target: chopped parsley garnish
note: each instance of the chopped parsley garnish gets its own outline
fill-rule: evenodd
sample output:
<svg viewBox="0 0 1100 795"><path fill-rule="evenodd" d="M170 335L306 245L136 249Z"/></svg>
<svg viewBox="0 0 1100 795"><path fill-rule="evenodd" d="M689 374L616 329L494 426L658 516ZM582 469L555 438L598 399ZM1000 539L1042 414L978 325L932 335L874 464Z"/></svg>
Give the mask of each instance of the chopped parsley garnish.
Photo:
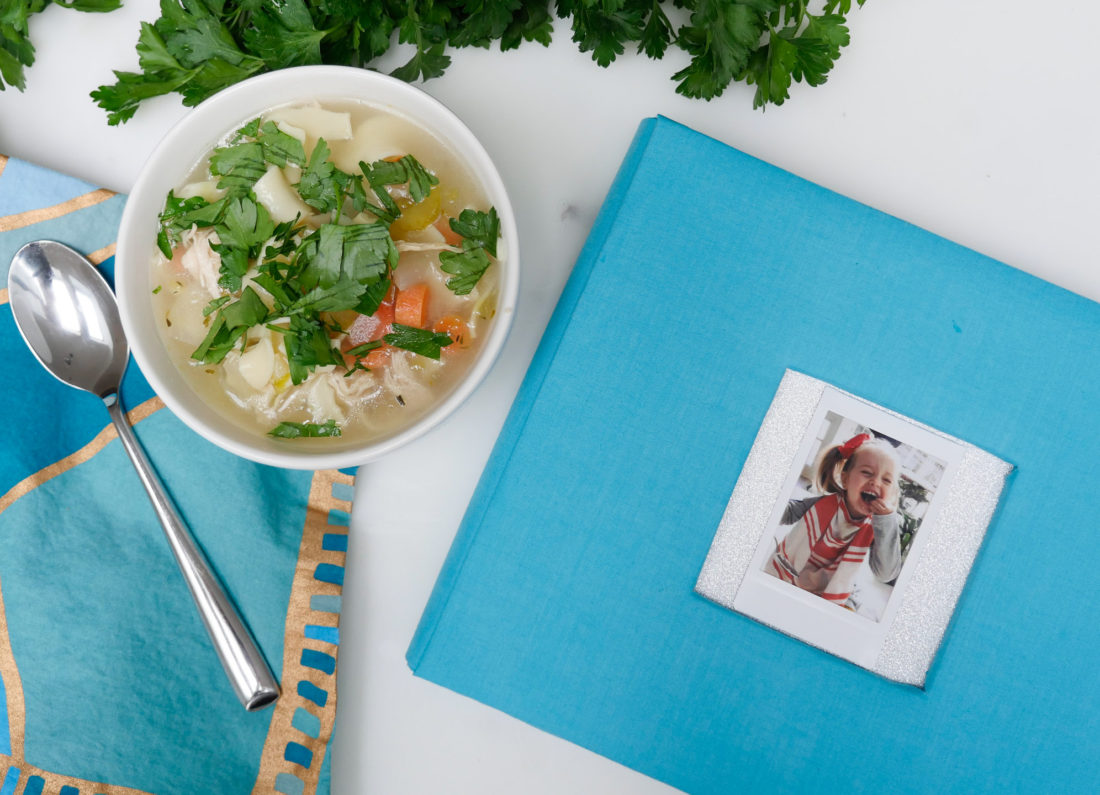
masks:
<svg viewBox="0 0 1100 795"><path fill-rule="evenodd" d="M382 341L376 340L360 344L351 348L346 351L346 354L359 359L372 350L375 350L383 345Z"/></svg>
<svg viewBox="0 0 1100 795"><path fill-rule="evenodd" d="M311 437L341 437L341 428L331 419L322 424L307 422L291 422L287 421L281 422L267 434L272 437L288 439Z"/></svg>
<svg viewBox="0 0 1100 795"><path fill-rule="evenodd" d="M499 218L494 207L487 212L464 209L457 218L449 219L452 230L463 238L461 251L442 251L439 257L441 270L454 276L445 285L457 295L466 295L470 293L491 264L489 256L496 257L496 245L499 234Z"/></svg>
<svg viewBox="0 0 1100 795"><path fill-rule="evenodd" d="M227 293L209 302L202 313L209 318L207 333L191 358L212 365L220 362L237 346L243 351L251 328L261 325L281 335L291 382L302 383L315 368L332 365L354 372L367 369L360 360L383 342L366 343L342 354L335 342L345 331L333 317L347 311L373 316L389 293L399 254L389 228L407 202L422 202L439 180L411 155L361 165L359 174L344 173L329 159L330 149L321 138L308 159L300 142L271 123L254 118L211 155L210 170L223 194L213 202L201 196L182 198L169 192L160 220L158 246L167 258L194 228L210 229L210 248L220 258L219 285ZM452 276L447 285L460 295L471 291L494 257L500 222L494 209L484 212L464 210L451 225L463 238L462 251L441 251L440 267ZM301 177L294 187L304 202L333 219L316 227L300 219L277 223L256 196L254 186L270 167L288 164L301 166ZM385 343L435 359L451 340L446 334L395 324ZM348 222L348 208L356 212L366 211L373 220ZM402 197L399 205L391 191Z"/></svg>
<svg viewBox="0 0 1100 795"><path fill-rule="evenodd" d="M219 308L205 338L192 354L192 358L208 363L218 363L224 358L250 327L263 323L268 317L268 309L255 291L250 287L245 287L237 301L229 303Z"/></svg>
<svg viewBox="0 0 1100 795"><path fill-rule="evenodd" d="M452 344L452 339L445 333L434 332L428 329L424 329L393 323L393 332L382 336L385 342L395 347L404 349L435 360L440 358L442 348Z"/></svg>
<svg viewBox="0 0 1100 795"><path fill-rule="evenodd" d="M440 268L445 272L454 276L445 283L456 295L468 295L476 285L491 263L484 249L479 247L470 249L465 249L461 252L443 251L439 254Z"/></svg>
<svg viewBox="0 0 1100 795"><path fill-rule="evenodd" d="M202 312L204 317L208 316L225 304L232 300L232 296L224 295L209 302Z"/></svg>
<svg viewBox="0 0 1100 795"><path fill-rule="evenodd" d="M496 245L499 235L499 218L494 207L487 212L476 211L471 209L463 210L457 219L450 219L450 225L453 231L463 237L464 245L472 243L485 249L491 256L496 257Z"/></svg>

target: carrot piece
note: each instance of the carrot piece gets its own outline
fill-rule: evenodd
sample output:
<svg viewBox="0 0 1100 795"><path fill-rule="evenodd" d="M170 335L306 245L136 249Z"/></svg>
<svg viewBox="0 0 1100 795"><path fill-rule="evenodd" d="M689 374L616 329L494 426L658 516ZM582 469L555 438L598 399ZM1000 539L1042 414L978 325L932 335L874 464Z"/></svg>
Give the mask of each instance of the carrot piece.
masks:
<svg viewBox="0 0 1100 795"><path fill-rule="evenodd" d="M461 244L463 238L450 227L450 216L442 212L434 222L434 226L441 234L448 245L456 246Z"/></svg>
<svg viewBox="0 0 1100 795"><path fill-rule="evenodd" d="M352 367L355 363L356 357L346 356L346 351L365 343L380 340L383 336L392 332L392 327L395 317L395 303L397 291L392 287L374 315L360 315L349 326L341 347L347 366ZM371 368L384 365L389 362L391 346L385 345L370 351L360 360L364 366Z"/></svg>
<svg viewBox="0 0 1100 795"><path fill-rule="evenodd" d="M448 315L439 319L433 326L433 331L437 333L445 333L451 338L452 344L442 349L445 353L449 351L467 349L470 344L470 334L468 326L461 318L455 315Z"/></svg>
<svg viewBox="0 0 1100 795"><path fill-rule="evenodd" d="M369 369L375 369L383 366L389 363L393 347L388 345L383 345L382 347L371 350L363 360L363 365Z"/></svg>
<svg viewBox="0 0 1100 795"><path fill-rule="evenodd" d="M398 292L394 306L394 322L422 329L426 324L427 314L428 284L421 282L412 285Z"/></svg>

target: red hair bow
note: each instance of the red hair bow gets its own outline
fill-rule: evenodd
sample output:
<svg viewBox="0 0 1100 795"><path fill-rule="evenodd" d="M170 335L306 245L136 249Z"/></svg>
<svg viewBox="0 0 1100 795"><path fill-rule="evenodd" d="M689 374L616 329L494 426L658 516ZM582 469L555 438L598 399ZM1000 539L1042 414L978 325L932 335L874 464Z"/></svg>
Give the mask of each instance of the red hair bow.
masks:
<svg viewBox="0 0 1100 795"><path fill-rule="evenodd" d="M871 434L863 433L855 436L850 439L838 448L839 455L843 459L847 459L863 444L871 439Z"/></svg>

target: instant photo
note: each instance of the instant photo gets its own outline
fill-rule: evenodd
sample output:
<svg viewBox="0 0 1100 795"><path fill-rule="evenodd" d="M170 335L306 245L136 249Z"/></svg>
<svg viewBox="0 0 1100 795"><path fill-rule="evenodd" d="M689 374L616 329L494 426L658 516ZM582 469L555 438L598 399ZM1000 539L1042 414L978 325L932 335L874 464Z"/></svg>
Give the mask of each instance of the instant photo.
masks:
<svg viewBox="0 0 1100 795"><path fill-rule="evenodd" d="M876 404L799 373L786 372L739 478L695 588L701 595L789 635L897 681L922 686L1012 466L973 446Z"/></svg>

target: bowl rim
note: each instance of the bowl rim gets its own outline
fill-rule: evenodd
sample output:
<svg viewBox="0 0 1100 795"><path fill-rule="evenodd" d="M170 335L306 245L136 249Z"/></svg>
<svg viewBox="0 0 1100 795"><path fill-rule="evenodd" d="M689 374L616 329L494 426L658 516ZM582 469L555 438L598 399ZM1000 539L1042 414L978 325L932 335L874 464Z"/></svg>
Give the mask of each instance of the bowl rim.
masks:
<svg viewBox="0 0 1100 795"><path fill-rule="evenodd" d="M319 65L292 67L248 78L215 94L192 109L163 136L144 163L124 206L115 254L115 283L124 330L136 361L154 391L182 422L202 437L233 454L263 464L290 469L341 469L371 462L424 435L454 413L482 383L498 359L511 330L519 292L519 250L514 210L498 169L476 136L454 112L423 90L387 75L356 67ZM264 110L300 100L351 97L413 119L452 149L480 183L500 219L503 256L497 259L501 272L496 316L475 361L447 395L411 424L377 440L335 450L293 449L286 440L270 439L248 429L234 436L218 427L236 424L196 394L166 355L158 329L153 325L149 260L155 240L156 221L168 189L177 186L211 146ZM305 90L306 85L324 86L324 90ZM196 404L209 417L203 417L190 404ZM183 385L184 397L176 393ZM197 151L191 159L185 153Z"/></svg>

